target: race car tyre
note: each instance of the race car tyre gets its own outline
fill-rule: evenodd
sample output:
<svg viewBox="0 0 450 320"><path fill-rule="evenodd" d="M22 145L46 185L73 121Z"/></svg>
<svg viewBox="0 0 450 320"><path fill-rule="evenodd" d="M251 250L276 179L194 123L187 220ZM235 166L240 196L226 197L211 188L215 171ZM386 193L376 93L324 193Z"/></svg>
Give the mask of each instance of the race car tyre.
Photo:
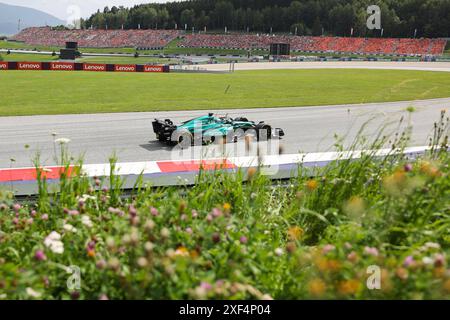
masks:
<svg viewBox="0 0 450 320"><path fill-rule="evenodd" d="M193 137L191 133L190 132L186 130L182 130L174 133L174 139L173 139L179 147L183 149L188 148L191 146L193 141Z"/></svg>

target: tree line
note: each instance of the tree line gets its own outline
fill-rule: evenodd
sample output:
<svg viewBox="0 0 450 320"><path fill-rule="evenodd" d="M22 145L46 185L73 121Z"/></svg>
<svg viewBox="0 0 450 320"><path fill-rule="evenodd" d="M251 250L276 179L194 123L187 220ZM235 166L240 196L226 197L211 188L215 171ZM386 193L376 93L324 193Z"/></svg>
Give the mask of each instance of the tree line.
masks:
<svg viewBox="0 0 450 320"><path fill-rule="evenodd" d="M178 29L197 32L212 31L227 31L275 33L290 33L300 35L310 35L361 36L368 37L372 36L399 37L450 37L450 0L279 0L189 0L187 1L138 5L131 8L126 8L122 6L105 7L103 11L99 10L87 19L81 21L81 28L108 29ZM369 30L366 25L368 16L367 7L374 4L378 5L381 10L381 22L382 30Z"/></svg>

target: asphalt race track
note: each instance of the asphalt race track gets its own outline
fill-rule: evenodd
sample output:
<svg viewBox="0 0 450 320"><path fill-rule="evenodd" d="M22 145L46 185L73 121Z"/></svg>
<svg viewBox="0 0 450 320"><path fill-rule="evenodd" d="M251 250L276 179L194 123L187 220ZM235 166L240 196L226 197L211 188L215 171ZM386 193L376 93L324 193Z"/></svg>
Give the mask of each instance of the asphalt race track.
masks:
<svg viewBox="0 0 450 320"><path fill-rule="evenodd" d="M69 149L74 157L83 156L85 163L105 163L114 152L121 162L176 159L176 155L171 148L156 141L151 125L153 118L169 118L177 122L189 119L207 113L205 111L161 112L71 115L0 117L0 168L32 166L32 159L39 151L42 165L55 165L55 146L53 133L57 133L56 138L70 138ZM282 127L287 135L279 142L285 153L331 151L336 140L334 135L345 137L344 142L347 146L351 143L362 124L370 120L365 131L368 137L374 136L383 125L387 127L386 133L399 131L398 126L400 118L404 118L402 129L409 123L413 125L412 146L426 145L435 121L439 119L441 109L450 112L450 98L409 102L378 103L353 105L235 110L229 110L228 116L245 116L252 120L259 121L263 120L275 127ZM202 155L210 146L191 147L189 152L197 152ZM245 144L241 142L236 144L229 144L232 149ZM415 110L412 114L405 110L410 106L414 106ZM227 110L220 110L217 114L224 114Z"/></svg>

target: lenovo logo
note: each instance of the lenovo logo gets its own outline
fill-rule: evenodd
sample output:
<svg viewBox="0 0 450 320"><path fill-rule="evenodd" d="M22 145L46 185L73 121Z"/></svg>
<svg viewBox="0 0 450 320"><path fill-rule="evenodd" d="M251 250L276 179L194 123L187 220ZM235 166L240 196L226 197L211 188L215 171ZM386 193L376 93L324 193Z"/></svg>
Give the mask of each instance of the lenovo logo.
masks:
<svg viewBox="0 0 450 320"><path fill-rule="evenodd" d="M144 66L144 72L163 72L163 67L161 66Z"/></svg>
<svg viewBox="0 0 450 320"><path fill-rule="evenodd" d="M136 66L134 65L115 65L115 71L120 72L135 72L136 70Z"/></svg>
<svg viewBox="0 0 450 320"><path fill-rule="evenodd" d="M83 64L83 70L88 71L106 71L106 65L102 64Z"/></svg>
<svg viewBox="0 0 450 320"><path fill-rule="evenodd" d="M19 62L18 65L17 64L19 70L41 70L41 63L37 62Z"/></svg>
<svg viewBox="0 0 450 320"><path fill-rule="evenodd" d="M0 70L7 70L8 68L8 63L6 62L0 62Z"/></svg>
<svg viewBox="0 0 450 320"><path fill-rule="evenodd" d="M51 64L51 70L74 70L74 64L72 63L60 63L54 62L52 63Z"/></svg>

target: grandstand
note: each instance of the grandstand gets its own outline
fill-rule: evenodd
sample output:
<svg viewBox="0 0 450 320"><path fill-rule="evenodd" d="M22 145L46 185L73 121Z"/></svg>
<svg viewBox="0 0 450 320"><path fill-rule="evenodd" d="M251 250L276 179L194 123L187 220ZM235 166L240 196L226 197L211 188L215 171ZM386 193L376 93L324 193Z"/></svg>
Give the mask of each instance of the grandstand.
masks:
<svg viewBox="0 0 450 320"><path fill-rule="evenodd" d="M170 42L179 36L179 32L175 30L55 30L49 27L31 27L23 30L12 38L12 40L23 42L30 45L53 46L64 46L67 41L78 42L80 47L101 48L136 47L155 49L163 48Z"/></svg>
<svg viewBox="0 0 450 320"><path fill-rule="evenodd" d="M409 39L387 38L360 38L338 37L318 37L296 36L244 35L239 34L231 35L215 35L197 34L195 35L186 35L183 40L178 45L182 47L204 48L243 49L267 49L270 43L289 43L292 50L302 52L342 53L361 54L394 55L442 55L446 44L446 40L438 39Z"/></svg>
<svg viewBox="0 0 450 320"><path fill-rule="evenodd" d="M292 51L301 52L353 54L418 56L429 55L437 56L443 54L447 40L442 39L366 38L294 36L288 35L242 34L184 34L180 31L174 30L55 30L49 27L26 28L11 39L31 45L50 46L64 46L66 41L78 42L80 47L110 48L129 47L152 49L159 49L167 46L170 42L178 37L184 38L178 43L178 47L189 48L201 48L253 50L258 49L267 50L271 43L289 43Z"/></svg>

